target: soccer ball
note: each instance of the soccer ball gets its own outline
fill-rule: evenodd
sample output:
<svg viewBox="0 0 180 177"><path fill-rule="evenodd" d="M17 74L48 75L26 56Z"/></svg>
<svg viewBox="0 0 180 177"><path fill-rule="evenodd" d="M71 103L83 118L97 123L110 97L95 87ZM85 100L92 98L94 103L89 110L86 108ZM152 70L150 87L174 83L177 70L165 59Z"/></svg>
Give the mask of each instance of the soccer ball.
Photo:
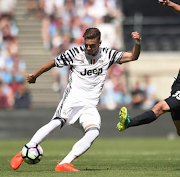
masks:
<svg viewBox="0 0 180 177"><path fill-rule="evenodd" d="M25 162L29 164L36 164L41 161L41 160L43 156L43 151L42 147L38 144L34 143L28 143L24 145L21 151L21 154Z"/></svg>

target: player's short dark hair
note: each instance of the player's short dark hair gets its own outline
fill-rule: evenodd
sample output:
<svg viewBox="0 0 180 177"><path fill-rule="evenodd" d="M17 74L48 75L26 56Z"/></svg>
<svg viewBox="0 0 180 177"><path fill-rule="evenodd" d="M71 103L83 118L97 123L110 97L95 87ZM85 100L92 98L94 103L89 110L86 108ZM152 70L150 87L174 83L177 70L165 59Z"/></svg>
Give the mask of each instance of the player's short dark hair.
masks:
<svg viewBox="0 0 180 177"><path fill-rule="evenodd" d="M86 30L83 36L85 40L86 39L93 39L98 38L99 42L101 38L101 33L98 28L89 28L87 29Z"/></svg>

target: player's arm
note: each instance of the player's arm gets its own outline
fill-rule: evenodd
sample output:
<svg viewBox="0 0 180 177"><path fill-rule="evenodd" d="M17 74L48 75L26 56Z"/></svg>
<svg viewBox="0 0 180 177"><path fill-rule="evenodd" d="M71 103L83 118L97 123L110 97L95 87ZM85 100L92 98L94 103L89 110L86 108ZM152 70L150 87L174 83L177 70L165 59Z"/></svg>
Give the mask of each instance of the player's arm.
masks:
<svg viewBox="0 0 180 177"><path fill-rule="evenodd" d="M135 44L131 52L125 52L122 57L120 61L122 63L124 63L132 61L137 60L140 54L141 48L141 39L140 34L136 31L137 32L132 32L131 34L133 39L135 40Z"/></svg>
<svg viewBox="0 0 180 177"><path fill-rule="evenodd" d="M171 8L176 12L179 14L180 14L180 5L177 4L169 0L159 0L159 3L163 5L165 5Z"/></svg>
<svg viewBox="0 0 180 177"><path fill-rule="evenodd" d="M52 60L46 63L36 71L32 74L29 74L27 77L27 81L29 84L34 83L36 82L36 78L38 77L45 72L46 72L52 68L55 67L55 62L56 61Z"/></svg>

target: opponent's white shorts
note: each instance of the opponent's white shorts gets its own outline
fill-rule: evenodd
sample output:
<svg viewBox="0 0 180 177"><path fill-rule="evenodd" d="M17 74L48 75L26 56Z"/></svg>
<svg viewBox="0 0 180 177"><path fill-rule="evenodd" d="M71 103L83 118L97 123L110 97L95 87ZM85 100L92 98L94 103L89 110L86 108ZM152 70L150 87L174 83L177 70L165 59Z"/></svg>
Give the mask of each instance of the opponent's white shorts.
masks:
<svg viewBox="0 0 180 177"><path fill-rule="evenodd" d="M98 129L100 129L101 123L101 118L99 113L96 107L87 103L80 101L72 97L68 98L64 101L62 100L59 104L54 115L52 119L53 119L57 117L65 119L66 121L65 125L73 125L76 127L77 127L77 123L85 129L85 127L91 124L95 124Z"/></svg>

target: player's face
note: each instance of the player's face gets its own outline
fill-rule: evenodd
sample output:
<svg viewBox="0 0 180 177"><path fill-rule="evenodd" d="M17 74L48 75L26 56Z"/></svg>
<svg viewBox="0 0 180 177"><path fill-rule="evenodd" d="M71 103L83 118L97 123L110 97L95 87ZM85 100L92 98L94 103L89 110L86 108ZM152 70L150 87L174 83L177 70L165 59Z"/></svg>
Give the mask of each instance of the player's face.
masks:
<svg viewBox="0 0 180 177"><path fill-rule="evenodd" d="M85 39L85 45L86 53L89 55L93 55L94 56L98 53L100 44L101 44L101 41L97 40L99 39L97 38L93 39Z"/></svg>

